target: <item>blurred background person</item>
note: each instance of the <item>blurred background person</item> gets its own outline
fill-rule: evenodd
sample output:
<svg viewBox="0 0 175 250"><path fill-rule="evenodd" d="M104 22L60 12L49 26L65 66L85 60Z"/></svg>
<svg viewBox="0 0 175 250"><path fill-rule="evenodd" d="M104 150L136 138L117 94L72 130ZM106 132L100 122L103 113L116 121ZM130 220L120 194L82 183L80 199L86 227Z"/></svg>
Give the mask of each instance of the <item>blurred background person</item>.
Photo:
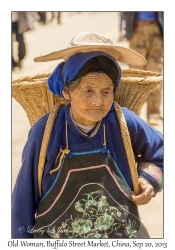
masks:
<svg viewBox="0 0 175 250"><path fill-rule="evenodd" d="M52 16L51 18L51 22L56 18L57 19L57 23L60 24L61 24L61 12L57 11L58 12L51 12Z"/></svg>
<svg viewBox="0 0 175 250"><path fill-rule="evenodd" d="M150 71L154 71L162 74L163 66L163 12L145 12L123 12L123 18L125 21L125 29L126 31L125 36L129 41L129 47L144 56L147 60L147 64L143 67L135 67L129 66L132 68L142 69ZM147 122L151 125L158 125L160 119L162 119L160 113L161 98L162 88L162 84L161 84L153 90L150 94L147 99Z"/></svg>
<svg viewBox="0 0 175 250"><path fill-rule="evenodd" d="M22 67L22 61L24 58L26 54L26 47L24 35L25 32L34 29L34 22L39 20L39 17L37 12L12 12L12 70L14 70L17 66L20 70ZM14 41L18 43L17 48L17 59L14 59L13 51Z"/></svg>
<svg viewBox="0 0 175 250"><path fill-rule="evenodd" d="M119 37L118 41L121 41L125 39L125 21L123 17L123 12L119 12L120 17L119 30Z"/></svg>
<svg viewBox="0 0 175 250"><path fill-rule="evenodd" d="M38 12L38 13L40 17L39 23L40 21L40 23L45 25L46 23L46 12L42 11Z"/></svg>
<svg viewBox="0 0 175 250"><path fill-rule="evenodd" d="M23 31L21 34L19 31L19 25L20 17L19 12L12 12L12 69L13 71L15 67L22 68L22 61L24 58L26 54L26 48L24 38ZM18 43L18 60L16 60L14 59L13 50L13 41L19 42ZM13 35L14 33L14 37Z"/></svg>

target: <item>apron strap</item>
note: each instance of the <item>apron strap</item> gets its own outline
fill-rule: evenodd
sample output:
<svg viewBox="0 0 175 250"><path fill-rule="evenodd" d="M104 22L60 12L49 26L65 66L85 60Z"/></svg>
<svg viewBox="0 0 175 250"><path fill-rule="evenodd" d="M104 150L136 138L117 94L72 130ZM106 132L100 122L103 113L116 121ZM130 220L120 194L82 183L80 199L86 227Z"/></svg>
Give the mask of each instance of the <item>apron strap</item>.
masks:
<svg viewBox="0 0 175 250"><path fill-rule="evenodd" d="M133 184L134 191L136 195L139 195L140 193L140 186L138 180L138 175L136 167L136 164L133 151L130 137L126 121L123 113L121 109L121 108L117 102L114 102L115 106L115 112L118 118L122 135L123 140L126 153L128 161L128 162L130 169L131 176Z"/></svg>

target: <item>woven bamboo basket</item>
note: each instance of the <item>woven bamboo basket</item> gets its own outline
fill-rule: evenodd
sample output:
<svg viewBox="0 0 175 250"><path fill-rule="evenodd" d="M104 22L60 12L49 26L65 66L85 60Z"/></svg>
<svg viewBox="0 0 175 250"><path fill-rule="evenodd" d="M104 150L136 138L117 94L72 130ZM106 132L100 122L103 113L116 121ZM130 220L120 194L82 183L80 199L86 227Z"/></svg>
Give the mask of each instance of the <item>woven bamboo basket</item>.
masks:
<svg viewBox="0 0 175 250"><path fill-rule="evenodd" d="M45 130L45 135L42 142L38 166L38 183L40 192L41 194L41 183L45 162L47 147L54 120L56 113L60 106L60 104L68 104L64 99L57 96L48 90L47 80L51 73L46 74L42 74L31 77L32 76L27 76L19 79L12 82L12 97L18 101L25 111L28 117L31 126L41 117L46 114L50 112L50 117L54 117L47 122ZM123 69L122 72L122 77L120 86L117 89L115 95L115 100L116 104L115 109L116 114L118 117L121 129L122 136L130 169L132 179L133 183L134 191L137 195L140 193L140 186L139 186L137 170L129 134L125 119L121 111L120 107L126 107L131 110L138 114L139 110L146 99L148 95L157 85L163 81L163 77L161 74L153 72L131 69Z"/></svg>
<svg viewBox="0 0 175 250"><path fill-rule="evenodd" d="M22 77L12 82L12 97L22 106L26 113L29 120L31 126L41 117L52 110L55 105L61 103L67 103L64 99L57 96L48 90L47 80L51 73L47 73L45 74L39 74L34 76L30 76ZM147 71L132 69L122 69L122 77L120 86L117 89L115 95L115 101L122 107L126 107L131 110L138 114L139 110L146 99L149 93L163 80L163 76L158 73Z"/></svg>

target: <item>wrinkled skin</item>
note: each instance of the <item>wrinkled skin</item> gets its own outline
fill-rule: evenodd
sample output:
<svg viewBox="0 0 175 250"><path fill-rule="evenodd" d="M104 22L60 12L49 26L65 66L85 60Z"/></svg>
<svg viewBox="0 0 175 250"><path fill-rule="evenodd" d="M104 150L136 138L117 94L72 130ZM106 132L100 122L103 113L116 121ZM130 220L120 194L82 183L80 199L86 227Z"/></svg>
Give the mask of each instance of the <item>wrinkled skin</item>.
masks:
<svg viewBox="0 0 175 250"><path fill-rule="evenodd" d="M64 90L63 95L65 99L70 100L73 119L79 123L86 126L94 125L104 117L106 116L110 109L114 98L113 88L113 84L111 79L107 75L101 74L90 73L82 77L80 82L78 86L69 93Z"/></svg>
<svg viewBox="0 0 175 250"><path fill-rule="evenodd" d="M114 99L113 84L111 79L107 75L103 74L90 73L80 78L82 79L76 88L69 92L65 88L62 93L65 99L70 101L73 119L77 122L83 125L87 126L94 125L104 117L106 116L110 109ZM141 190L141 194L136 196L133 192L130 197L131 197L132 201L138 205L147 204L151 199L154 195L154 190L152 186L144 179L139 177L139 182Z"/></svg>
<svg viewBox="0 0 175 250"><path fill-rule="evenodd" d="M137 179L139 180L140 188L141 192L140 195L135 195L133 191L130 196L130 197L135 204L137 205L141 205L148 204L154 195L154 191L153 186L148 183L145 179L141 178Z"/></svg>
<svg viewBox="0 0 175 250"><path fill-rule="evenodd" d="M133 201L134 202L138 205L141 205L149 203L149 202L152 198L154 195L154 190L152 186L146 180L142 178L139 178L139 182L141 189L141 194L136 196L135 195L134 193L131 193L131 196L130 196ZM160 169L154 164L150 162L140 162L138 165L138 169L141 170L142 170L149 174L155 179L156 179L159 183L163 176L163 175Z"/></svg>

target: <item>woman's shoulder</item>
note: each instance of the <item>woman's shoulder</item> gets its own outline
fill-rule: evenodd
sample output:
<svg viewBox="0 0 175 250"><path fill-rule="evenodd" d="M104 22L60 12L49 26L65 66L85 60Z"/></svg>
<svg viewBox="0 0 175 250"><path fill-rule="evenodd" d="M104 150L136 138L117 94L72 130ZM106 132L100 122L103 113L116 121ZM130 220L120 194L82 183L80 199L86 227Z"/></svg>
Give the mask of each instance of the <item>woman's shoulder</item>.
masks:
<svg viewBox="0 0 175 250"><path fill-rule="evenodd" d="M38 119L38 120L31 128L29 132L29 136L32 135L36 139L42 137L46 126L46 124L48 121L50 113L47 113L47 114ZM53 129L58 126L57 125L58 123L60 128L61 122L62 120L63 122L63 117L65 109L65 107L64 107L60 109L57 114L54 114L55 116L54 124Z"/></svg>
<svg viewBox="0 0 175 250"><path fill-rule="evenodd" d="M145 126L147 125L146 122L137 115L132 111L126 107L121 107L121 109L127 124L129 128L134 126L135 127L142 126L140 127ZM118 121L118 119L114 109L111 109L110 111L107 119Z"/></svg>
<svg viewBox="0 0 175 250"><path fill-rule="evenodd" d="M132 111L125 107L122 107L122 111L124 115L126 122L128 126L128 128L134 128L132 127L140 128L144 128L148 126L149 126L145 121Z"/></svg>
<svg viewBox="0 0 175 250"><path fill-rule="evenodd" d="M129 121L130 120L134 120L139 118L134 112L125 107L121 107L123 113L125 117L125 119Z"/></svg>
<svg viewBox="0 0 175 250"><path fill-rule="evenodd" d="M126 107L121 107L122 112L124 115L126 120L135 119L137 119L138 116L132 111L130 110ZM109 117L112 116L116 116L115 111L115 107L114 104L111 108L110 112L108 113Z"/></svg>
<svg viewBox="0 0 175 250"><path fill-rule="evenodd" d="M32 134L30 133L37 135L39 135L37 134L44 130L45 126L49 116L49 113L45 115L38 119L33 125L30 130L29 134Z"/></svg>

